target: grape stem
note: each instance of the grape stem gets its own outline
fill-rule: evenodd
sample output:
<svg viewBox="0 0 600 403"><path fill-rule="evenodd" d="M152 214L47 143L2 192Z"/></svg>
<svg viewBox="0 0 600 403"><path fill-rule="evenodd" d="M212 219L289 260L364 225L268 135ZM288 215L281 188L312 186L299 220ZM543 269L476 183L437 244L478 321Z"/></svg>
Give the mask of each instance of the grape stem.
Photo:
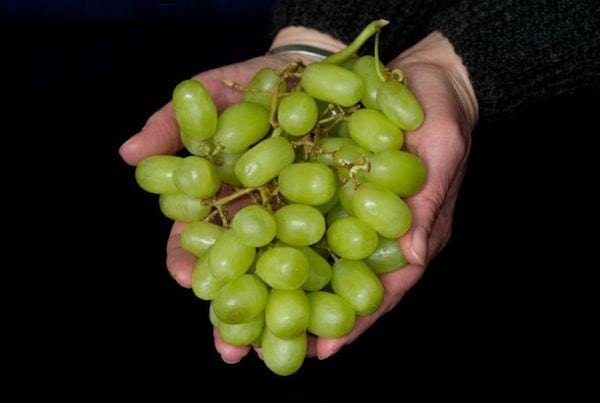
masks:
<svg viewBox="0 0 600 403"><path fill-rule="evenodd" d="M374 49L375 69L377 75L381 80L385 82L385 78L380 69L379 45L380 32L379 30L376 34L375 39Z"/></svg>
<svg viewBox="0 0 600 403"><path fill-rule="evenodd" d="M381 28L389 24L390 21L383 19L373 21L365 27L355 39L345 48L338 52L331 55L322 61L323 63L340 64L344 62L360 49L370 37L380 31Z"/></svg>

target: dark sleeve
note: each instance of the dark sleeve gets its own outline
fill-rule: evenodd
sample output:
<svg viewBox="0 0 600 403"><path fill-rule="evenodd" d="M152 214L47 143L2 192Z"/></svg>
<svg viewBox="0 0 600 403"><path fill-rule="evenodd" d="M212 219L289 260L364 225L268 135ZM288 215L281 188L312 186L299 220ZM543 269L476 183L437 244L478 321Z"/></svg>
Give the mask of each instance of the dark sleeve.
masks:
<svg viewBox="0 0 600 403"><path fill-rule="evenodd" d="M521 0L500 1L496 0L463 0L456 7L446 10L434 18L432 28L440 30L452 43L468 69L478 100L482 117L506 113L545 97L572 93L583 88L600 91L600 1L594 0L525 1Z"/></svg>
<svg viewBox="0 0 600 403"><path fill-rule="evenodd" d="M316 29L348 43L353 40L363 27L375 19L383 18L389 20L390 24L383 29L380 39L380 49L383 60L389 60L397 55L406 48L411 46L428 33L432 16L437 14L447 7L457 2L455 0L333 0L280 0L275 4L274 21L276 31L289 25L303 26ZM372 53L372 49L366 48L365 52Z"/></svg>

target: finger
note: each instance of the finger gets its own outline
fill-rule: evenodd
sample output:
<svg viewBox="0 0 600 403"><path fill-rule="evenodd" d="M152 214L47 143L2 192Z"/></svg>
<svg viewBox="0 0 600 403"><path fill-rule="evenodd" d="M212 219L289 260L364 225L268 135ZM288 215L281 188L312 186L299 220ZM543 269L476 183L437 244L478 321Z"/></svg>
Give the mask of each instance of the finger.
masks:
<svg viewBox="0 0 600 403"><path fill-rule="evenodd" d="M222 358L224 362L229 364L233 364L237 363L244 357L248 354L250 350L250 346L235 346L225 343L222 339L217 328L213 328L213 332L215 348Z"/></svg>
<svg viewBox="0 0 600 403"><path fill-rule="evenodd" d="M318 353L317 348L317 339L314 335L308 334L307 337L307 357L311 358L316 357Z"/></svg>
<svg viewBox="0 0 600 403"><path fill-rule="evenodd" d="M192 276L194 265L196 264L197 258L192 254L183 249L180 242L180 235L185 227L185 223L175 222L172 228L167 244L167 257L166 262L167 268L172 277L183 287L190 288L192 284Z"/></svg>
<svg viewBox="0 0 600 403"><path fill-rule="evenodd" d="M370 315L357 317L355 325L350 333L340 338L329 338L319 337L316 342L317 356L320 359L325 359L338 352L343 346L351 343L369 328L375 321L394 307L406 293L420 278L423 274L422 267L415 265L408 265L402 269L382 275L380 279L384 288L384 297L377 311Z"/></svg>

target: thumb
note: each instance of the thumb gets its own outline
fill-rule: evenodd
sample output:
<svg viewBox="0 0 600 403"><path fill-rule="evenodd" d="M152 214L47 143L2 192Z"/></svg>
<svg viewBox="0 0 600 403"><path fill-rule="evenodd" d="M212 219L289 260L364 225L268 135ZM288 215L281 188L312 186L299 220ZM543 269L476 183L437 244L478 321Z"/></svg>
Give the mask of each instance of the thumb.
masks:
<svg viewBox="0 0 600 403"><path fill-rule="evenodd" d="M410 208L413 215L413 223L411 228L405 235L400 238L400 245L406 257L409 262L421 266L425 266L428 260L429 251L428 245L432 227L437 218L441 203L436 199L429 197L424 197L420 194L407 199L406 201Z"/></svg>

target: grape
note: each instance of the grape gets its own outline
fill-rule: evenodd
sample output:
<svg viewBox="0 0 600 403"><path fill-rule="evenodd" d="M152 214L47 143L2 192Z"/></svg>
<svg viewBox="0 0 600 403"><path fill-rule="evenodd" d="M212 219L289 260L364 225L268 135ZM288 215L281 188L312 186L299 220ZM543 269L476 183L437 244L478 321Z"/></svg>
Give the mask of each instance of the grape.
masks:
<svg viewBox="0 0 600 403"><path fill-rule="evenodd" d="M345 210L340 202L338 202L327 214L326 219L326 223L328 227L332 225L332 223L341 218L350 216L349 215L349 213Z"/></svg>
<svg viewBox="0 0 600 403"><path fill-rule="evenodd" d="M344 298L352 307L357 314L362 315L368 315L376 311L382 301L383 295L383 287L378 278L364 262L360 261L344 259L340 259L333 265L333 273L331 281L332 288L336 294Z"/></svg>
<svg viewBox="0 0 600 403"><path fill-rule="evenodd" d="M426 177L426 169L424 163L415 155L404 151L394 150L386 150L379 153L375 153L369 157L371 168L365 175L366 179L371 182L379 184L393 191L401 197L409 197L419 192L425 183Z"/></svg>
<svg viewBox="0 0 600 403"><path fill-rule="evenodd" d="M317 336L332 338L341 337L349 333L355 325L355 314L351 305L344 299L338 295L328 292L322 291L312 292L307 294L310 307L308 331Z"/></svg>
<svg viewBox="0 0 600 403"><path fill-rule="evenodd" d="M261 347L264 361L267 367L276 374L284 376L292 374L298 370L303 364L307 349L307 334L303 333L296 337L291 339L283 339L274 335L267 327L263 333Z"/></svg>
<svg viewBox="0 0 600 403"><path fill-rule="evenodd" d="M355 192L352 201L353 211L357 217L366 223L383 236L389 238L397 238L401 236L410 228L412 221L412 215L410 210L406 203L390 190L371 183L365 183Z"/></svg>
<svg viewBox="0 0 600 403"><path fill-rule="evenodd" d="M371 255L364 259L364 262L377 274L381 274L393 271L403 267L408 263L400 247L397 239L391 239L380 236L378 246L376 250Z"/></svg>
<svg viewBox="0 0 600 403"><path fill-rule="evenodd" d="M356 192L356 189L352 181L349 181L341 187L339 191L339 198L342 209L346 212L347 215L354 215L353 199Z"/></svg>
<svg viewBox="0 0 600 403"><path fill-rule="evenodd" d="M302 284L302 288L307 291L318 291L327 285L331 278L332 273L331 266L328 261L316 252L310 247L304 246L295 247L303 253L307 260L309 265L309 274L307 280Z"/></svg>
<svg viewBox="0 0 600 403"><path fill-rule="evenodd" d="M332 223L327 232L327 243L334 253L343 258L355 260L359 260L365 258L370 255L376 250L378 243L378 235L373 229L356 217L346 217L339 219Z"/></svg>
<svg viewBox="0 0 600 403"><path fill-rule="evenodd" d="M254 275L244 274L225 285L217 296L213 299L212 304L215 314L219 321L231 324L238 324L250 321L263 312L268 299L268 292L264 283Z"/></svg>
<svg viewBox="0 0 600 403"><path fill-rule="evenodd" d="M237 177L234 171L234 167L236 162L238 161L242 154L230 154L225 152L220 154L221 158L218 164L215 165L215 168L219 177L221 181L230 185L238 187L242 185L240 181Z"/></svg>
<svg viewBox="0 0 600 403"><path fill-rule="evenodd" d="M218 237L224 230L223 228L215 224L203 221L196 221L188 224L182 232L180 238L182 248L198 257L202 257L214 243Z"/></svg>
<svg viewBox="0 0 600 403"><path fill-rule="evenodd" d="M407 86L396 81L387 81L379 89L377 95L377 103L381 111L395 124L402 129L408 131L414 130L420 126L424 119L424 113L419 103Z"/></svg>
<svg viewBox="0 0 600 403"><path fill-rule="evenodd" d="M365 91L365 87L361 78L353 72L336 65L323 63L313 63L306 67L303 73L301 81L302 86L305 91L314 98L347 107L351 106L359 102Z"/></svg>
<svg viewBox="0 0 600 403"><path fill-rule="evenodd" d="M281 137L272 137L261 142L242 155L235 164L234 170L235 174L241 183L247 187L256 187L261 186L277 176L283 168L291 164L295 158L295 154L292 146L289 141Z"/></svg>
<svg viewBox="0 0 600 403"><path fill-rule="evenodd" d="M296 91L289 94L282 98L278 110L278 122L282 129L291 135L295 136L299 136L309 133L316 123L318 116L317 104L313 98L304 92Z"/></svg>
<svg viewBox="0 0 600 403"><path fill-rule="evenodd" d="M261 247L266 245L272 241L276 234L276 223L272 214L263 207L258 205L251 205L244 208L237 212L232 221L231 227L236 234L237 240L242 244L253 247Z"/></svg>
<svg viewBox="0 0 600 403"><path fill-rule="evenodd" d="M169 193L180 193L173 181L173 174L182 162L182 157L166 155L157 155L144 158L137 166L135 172L135 178L138 185L147 192L158 194Z"/></svg>
<svg viewBox="0 0 600 403"><path fill-rule="evenodd" d="M308 261L302 252L292 247L273 247L262 254L258 259L256 265L256 274L266 283L275 289L286 290L292 290L300 287L306 280L309 274L309 265Z"/></svg>
<svg viewBox="0 0 600 403"><path fill-rule="evenodd" d="M208 253L208 258L212 275L218 279L229 281L234 279L245 273L251 265L255 257L256 251L255 247L246 246L238 241L235 231L231 230L227 230L222 232L211 247Z"/></svg>
<svg viewBox="0 0 600 403"><path fill-rule="evenodd" d="M279 84L278 89L280 93L284 93L286 89L286 85L284 80L281 80L281 78L272 68L261 68L255 75L247 86L247 91L244 92L243 101L250 102L260 105L267 110L271 110L272 96L272 90Z"/></svg>
<svg viewBox="0 0 600 403"><path fill-rule="evenodd" d="M312 163L306 162L293 164L283 169L280 173L278 179L279 190L291 203L299 203L309 205L318 205L326 203L334 196L336 188L335 178L333 172L325 165L318 163Z"/></svg>
<svg viewBox="0 0 600 403"><path fill-rule="evenodd" d="M277 238L286 243L293 246L305 246L313 244L320 240L323 236L325 232L325 220L322 214L316 208L300 204L290 204L280 209L274 214L277 225Z"/></svg>
<svg viewBox="0 0 600 403"><path fill-rule="evenodd" d="M247 322L236 324L230 324L220 321L217 326L220 335L223 341L226 343L237 346L243 346L251 344L261 335L265 325L265 319L263 314L259 314L254 318Z"/></svg>
<svg viewBox="0 0 600 403"><path fill-rule="evenodd" d="M401 130L389 119L383 114L377 110L365 109L361 109L351 115L348 121L348 126L351 137L360 146L373 152L392 149L396 150L403 146L404 136Z"/></svg>
<svg viewBox="0 0 600 403"><path fill-rule="evenodd" d="M351 144L356 145L350 138L326 137L320 141L320 152L317 156L316 159L317 162L327 165L333 165L335 162L334 155L336 151L340 149L340 147Z"/></svg>
<svg viewBox="0 0 600 403"><path fill-rule="evenodd" d="M364 106L371 109L379 109L377 102L377 93L379 89L384 83L377 74L376 69L375 58L370 55L366 55L357 59L352 66L352 70L362 78L365 85L365 91L361 101ZM381 62L378 62L380 71L384 72L385 68Z"/></svg>
<svg viewBox="0 0 600 403"><path fill-rule="evenodd" d="M174 173L173 180L178 189L185 194L201 199L208 198L216 194L220 187L221 181L215 168L209 161L204 158L196 156L189 156L183 159L183 160Z"/></svg>
<svg viewBox="0 0 600 403"><path fill-rule="evenodd" d="M175 221L187 222L187 223L201 220L209 214L212 208L210 206L202 204L201 200L191 196L180 193L176 193L174 194L161 194L159 198L159 204L161 212L167 217Z"/></svg>
<svg viewBox="0 0 600 403"><path fill-rule="evenodd" d="M242 152L265 136L270 129L269 116L268 110L256 104L248 102L242 102L233 105L224 110L219 117L216 132L213 140L216 145L221 144L227 153L236 154Z"/></svg>
<svg viewBox="0 0 600 403"><path fill-rule="evenodd" d="M204 258L200 258L196 263L193 270L192 281L192 290L197 297L204 300L212 300L226 283L225 281L215 278L211 273L209 267L208 259Z"/></svg>
<svg viewBox="0 0 600 403"><path fill-rule="evenodd" d="M177 122L181 132L181 138L183 143L189 152L196 155L200 153L202 148L202 143L214 135L217 125L217 109L210 95L202 84L198 81L190 79L182 81L175 89L173 93L173 108Z"/></svg>
<svg viewBox="0 0 600 403"><path fill-rule="evenodd" d="M274 289L270 291L270 296L265 309L266 326L276 336L283 339L288 339L296 337L306 331L309 319L309 308L308 299L304 291L300 289L288 290L280 290Z"/></svg>

